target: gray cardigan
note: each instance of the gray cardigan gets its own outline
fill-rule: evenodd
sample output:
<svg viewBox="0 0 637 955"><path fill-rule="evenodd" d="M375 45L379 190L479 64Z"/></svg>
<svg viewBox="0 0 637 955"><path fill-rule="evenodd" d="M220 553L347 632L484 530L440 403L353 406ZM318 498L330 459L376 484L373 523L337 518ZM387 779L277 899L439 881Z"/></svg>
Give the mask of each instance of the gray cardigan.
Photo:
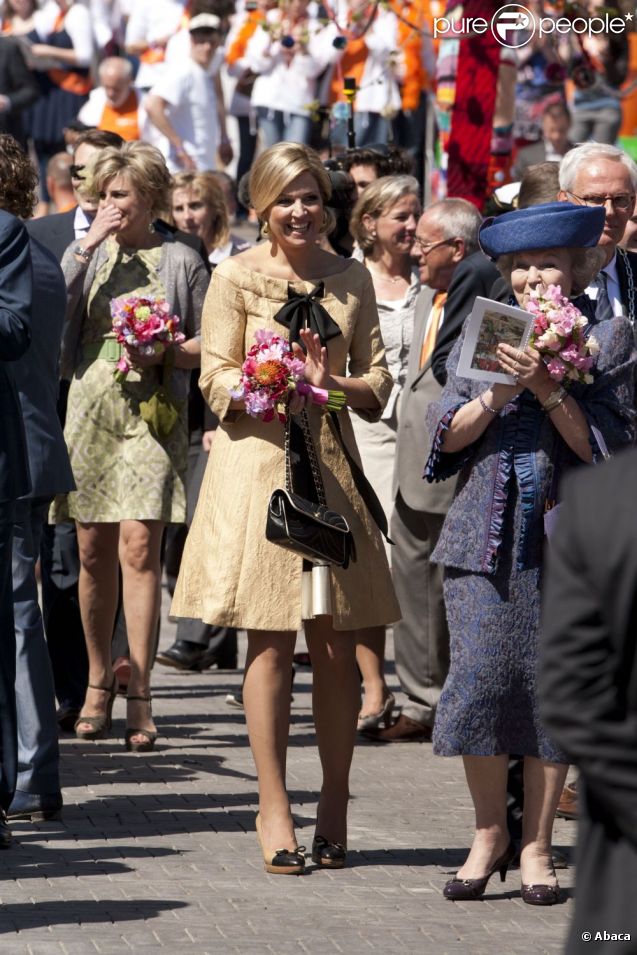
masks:
<svg viewBox="0 0 637 955"><path fill-rule="evenodd" d="M199 255L192 249L168 236L164 238L158 272L166 292L166 298L174 313L180 316L187 339L199 337L202 309L209 282L209 275ZM61 264L67 287L66 323L62 343L60 366L62 378L71 379L75 370L82 360L81 340L87 300L98 268L108 257L103 243L88 263L78 259L71 250L77 244L75 240L65 251ZM171 388L176 397L186 397L188 390L190 370L176 368L173 372Z"/></svg>

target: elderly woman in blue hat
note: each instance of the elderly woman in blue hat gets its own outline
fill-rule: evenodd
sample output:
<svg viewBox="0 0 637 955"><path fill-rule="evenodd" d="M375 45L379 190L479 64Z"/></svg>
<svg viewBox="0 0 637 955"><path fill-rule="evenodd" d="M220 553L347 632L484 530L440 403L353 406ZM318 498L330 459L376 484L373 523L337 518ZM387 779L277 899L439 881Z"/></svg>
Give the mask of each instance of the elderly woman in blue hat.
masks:
<svg viewBox="0 0 637 955"><path fill-rule="evenodd" d="M509 755L524 756L524 817L520 859L523 900L533 905L551 905L561 900L552 862L551 839L554 814L568 768L563 756L546 734L538 714L536 671L545 508L555 498L558 481L567 469L600 458L599 434L611 452L633 441L633 339L627 319L615 318L596 324L590 301L582 295L574 302L589 320L599 347L589 385L571 381L568 390L551 378L543 357L531 346L522 351L501 342L496 350L502 370L515 378L516 384L492 384L458 377L456 372L463 336L449 356L447 384L439 402L429 410L434 443L426 467L427 480L441 480L460 471L457 491L432 559L446 566L444 588L451 643L451 668L441 696L433 736L435 754L462 757L476 818L476 831L468 859L444 889L446 898L463 901L482 897L490 876L499 871L502 881L516 852L506 824L506 784ZM568 298L580 294L601 265L596 246L604 225L603 210L564 203L551 203L509 213L481 225L481 247L497 264L514 291L511 303L525 307L532 292L556 284Z"/></svg>

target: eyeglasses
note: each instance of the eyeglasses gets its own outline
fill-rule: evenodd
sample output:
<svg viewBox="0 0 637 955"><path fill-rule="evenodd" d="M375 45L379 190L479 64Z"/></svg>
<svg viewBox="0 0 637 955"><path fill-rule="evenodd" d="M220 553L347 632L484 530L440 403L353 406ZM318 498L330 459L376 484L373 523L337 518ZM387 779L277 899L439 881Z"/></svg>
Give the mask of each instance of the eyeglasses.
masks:
<svg viewBox="0 0 637 955"><path fill-rule="evenodd" d="M426 242L416 235L414 238L414 242L419 246L420 250L424 255L428 255L433 249L447 244L451 244L455 242L455 238L450 238L433 243Z"/></svg>
<svg viewBox="0 0 637 955"><path fill-rule="evenodd" d="M72 178L80 180L84 180L84 176L80 175L81 171L87 167L84 165L71 164L70 169L70 174Z"/></svg>
<svg viewBox="0 0 637 955"><path fill-rule="evenodd" d="M581 203L587 206L598 207L605 206L607 202L611 203L613 208L624 211L628 209L633 205L635 198L635 194L619 194L615 196L603 196L599 195L587 196L579 196L569 191L568 194Z"/></svg>

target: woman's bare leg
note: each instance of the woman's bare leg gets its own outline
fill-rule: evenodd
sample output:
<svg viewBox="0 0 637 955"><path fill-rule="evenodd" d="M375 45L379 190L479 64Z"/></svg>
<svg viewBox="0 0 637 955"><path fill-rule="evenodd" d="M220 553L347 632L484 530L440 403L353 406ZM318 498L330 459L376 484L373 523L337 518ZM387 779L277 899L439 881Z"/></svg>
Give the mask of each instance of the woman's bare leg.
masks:
<svg viewBox="0 0 637 955"><path fill-rule="evenodd" d="M243 688L243 696L250 744L257 771L259 791L259 805L264 849L272 853L280 849L294 849L297 845L286 785L286 762L290 720L290 696L293 656L297 633L291 632L248 631L248 647Z"/></svg>
<svg viewBox="0 0 637 955"><path fill-rule="evenodd" d="M377 715L382 709L389 691L386 685L384 673L385 665L385 627L372 627L356 631L356 660L363 679L364 696L360 716Z"/></svg>
<svg viewBox="0 0 637 955"><path fill-rule="evenodd" d="M506 817L506 788L509 757L505 755L496 756L463 756L463 762L468 785L474 806L476 830L469 855L456 876L460 879L474 879L484 877L492 867L497 858L505 852L510 841Z"/></svg>
<svg viewBox="0 0 637 955"><path fill-rule="evenodd" d="M556 880L552 859L552 833L556 809L565 781L569 765L549 762L532 757L524 757L524 798L523 829L520 858L521 878L523 884L555 884Z"/></svg>
<svg viewBox="0 0 637 955"><path fill-rule="evenodd" d="M104 523L84 524L78 522L76 526L80 560L79 584L78 588L81 618L86 641L89 664L88 682L93 686L88 688L82 711L83 716L98 716L104 714L108 699L108 691L92 688L96 686L110 688L113 678L111 659L111 642L118 601L119 577L117 552L119 529L118 523ZM93 728L89 724L78 723L78 729L88 732Z"/></svg>
<svg viewBox="0 0 637 955"><path fill-rule="evenodd" d="M323 774L323 782L318 810L316 832L330 842L347 843L347 809L349 797L349 775L355 742L357 716L360 703L360 688L356 666L356 631L335 632L330 617L322 617L305 623L305 633L313 671L313 709L317 739Z"/></svg>
<svg viewBox="0 0 637 955"><path fill-rule="evenodd" d="M128 520L120 522L119 557L122 570L123 590L123 602L130 652L131 675L128 686L128 696L150 697L150 672L153 660L156 634L160 609L161 577L160 554L164 523L157 521ZM155 731L149 703L131 700L127 705L127 725ZM132 743L144 742L146 738L141 735L132 737Z"/></svg>

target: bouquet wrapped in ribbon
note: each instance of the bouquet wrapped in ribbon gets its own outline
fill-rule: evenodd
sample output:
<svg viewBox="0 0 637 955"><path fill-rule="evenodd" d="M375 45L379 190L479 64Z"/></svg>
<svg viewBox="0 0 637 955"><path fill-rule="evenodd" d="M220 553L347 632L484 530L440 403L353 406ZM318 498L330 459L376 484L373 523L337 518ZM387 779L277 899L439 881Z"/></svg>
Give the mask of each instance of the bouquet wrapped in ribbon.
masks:
<svg viewBox="0 0 637 955"><path fill-rule="evenodd" d="M141 296L119 297L111 301L112 328L118 342L138 349L142 354L149 355L164 350L166 345L182 343L186 337L180 330L181 318L171 313L170 305L165 300ZM132 367L126 357L122 356L117 363L115 373L116 380L122 382Z"/></svg>
<svg viewBox="0 0 637 955"><path fill-rule="evenodd" d="M295 357L289 342L271 331L260 329L255 334L255 344L251 347L241 368L241 378L238 386L229 392L234 400L243 400L248 414L253 417L258 417L267 422L277 417L282 422L286 421L287 405L290 394L295 391L303 396L311 394L314 404L324 405L328 410L340 410L345 402L345 394L340 391L320 389L307 383L304 378L304 359Z"/></svg>
<svg viewBox="0 0 637 955"><path fill-rule="evenodd" d="M165 351L167 345L178 344L185 341L185 335L180 330L181 318L171 313L169 303L162 299L138 296L116 298L111 301L112 328L119 343L135 348L146 356ZM169 380L174 364L174 353L168 350L163 363L161 381L153 395L146 401L139 402L140 415L157 437L164 440L170 435L176 424L184 402L177 400L169 388ZM132 367L126 355L122 355L117 363L114 375L117 382L124 382Z"/></svg>
<svg viewBox="0 0 637 955"><path fill-rule="evenodd" d="M589 320L562 294L559 286L551 285L545 290L532 293L524 309L534 315L534 324L529 342L542 356L551 377L558 382L568 379L586 384L593 382L593 377L590 373L595 357L599 351L599 345L592 335L585 335Z"/></svg>

